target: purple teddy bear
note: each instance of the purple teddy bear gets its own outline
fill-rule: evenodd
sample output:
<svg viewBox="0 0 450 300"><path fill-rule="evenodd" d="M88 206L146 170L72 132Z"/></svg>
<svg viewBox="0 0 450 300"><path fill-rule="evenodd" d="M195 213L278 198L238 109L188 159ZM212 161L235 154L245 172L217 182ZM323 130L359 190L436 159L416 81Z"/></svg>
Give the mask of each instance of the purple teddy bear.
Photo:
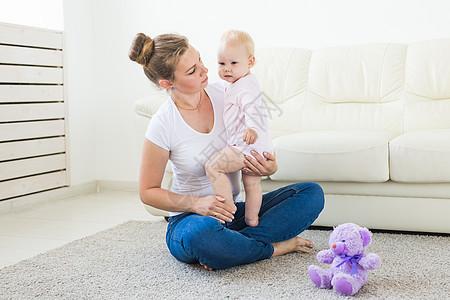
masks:
<svg viewBox="0 0 450 300"><path fill-rule="evenodd" d="M330 268L326 270L314 265L309 266L308 270L311 280L320 288L329 288L333 287L336 291L344 295L355 295L365 283L368 276L368 270L373 270L378 268L381 263L379 256L373 253L364 254L365 248L370 244L372 233L367 229L352 223L347 223L337 226L331 234L329 240L330 249L320 251L317 255L317 262L331 264Z"/></svg>

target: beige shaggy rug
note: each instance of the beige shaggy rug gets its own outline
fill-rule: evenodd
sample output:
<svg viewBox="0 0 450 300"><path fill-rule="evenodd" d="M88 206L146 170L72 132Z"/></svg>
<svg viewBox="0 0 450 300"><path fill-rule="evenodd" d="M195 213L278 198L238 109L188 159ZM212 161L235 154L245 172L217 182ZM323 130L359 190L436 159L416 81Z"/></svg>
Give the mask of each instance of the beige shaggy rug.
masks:
<svg viewBox="0 0 450 300"><path fill-rule="evenodd" d="M179 262L170 255L165 244L165 231L167 223L163 221L159 222L131 221L113 228L73 242L59 248L0 270L0 299L29 299L33 298L54 299L281 299L334 299L353 298L341 296L332 290L318 289L309 279L307 269L310 264L317 264L315 254L320 250L328 248L328 238L331 231L315 230L306 230L301 236L314 242L316 246L313 254L294 253L268 260L220 271L206 271L198 265L190 265ZM450 299L450 237L375 233L373 242L365 252L375 252L382 258L382 265L378 270L370 271L368 281L353 299Z"/></svg>

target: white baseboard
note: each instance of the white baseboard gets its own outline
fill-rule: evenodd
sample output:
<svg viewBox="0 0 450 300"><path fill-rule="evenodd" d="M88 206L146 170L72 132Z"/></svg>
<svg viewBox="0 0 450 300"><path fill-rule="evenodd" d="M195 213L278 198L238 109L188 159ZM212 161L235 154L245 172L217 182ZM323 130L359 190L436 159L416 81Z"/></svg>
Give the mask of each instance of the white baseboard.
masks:
<svg viewBox="0 0 450 300"><path fill-rule="evenodd" d="M44 206L56 201L66 200L75 197L95 193L109 191L113 191L138 192L138 182L105 181L99 180L101 181L94 181L78 185L60 188L8 200L0 201L0 216L17 214Z"/></svg>

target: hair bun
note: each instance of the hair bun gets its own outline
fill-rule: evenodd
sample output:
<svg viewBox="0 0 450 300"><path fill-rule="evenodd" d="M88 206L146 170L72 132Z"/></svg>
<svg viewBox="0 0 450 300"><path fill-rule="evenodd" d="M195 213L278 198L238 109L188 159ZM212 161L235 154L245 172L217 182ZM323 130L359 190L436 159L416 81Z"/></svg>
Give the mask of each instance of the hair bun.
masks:
<svg viewBox="0 0 450 300"><path fill-rule="evenodd" d="M153 39L143 33L138 33L133 40L131 47L129 51L129 58L134 61L144 66L146 66L152 54L154 44Z"/></svg>

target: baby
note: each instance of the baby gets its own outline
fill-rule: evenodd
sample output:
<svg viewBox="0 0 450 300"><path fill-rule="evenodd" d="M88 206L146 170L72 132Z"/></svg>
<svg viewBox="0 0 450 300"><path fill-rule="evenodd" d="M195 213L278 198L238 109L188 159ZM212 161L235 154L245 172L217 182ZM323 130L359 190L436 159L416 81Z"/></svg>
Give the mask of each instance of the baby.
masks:
<svg viewBox="0 0 450 300"><path fill-rule="evenodd" d="M225 198L227 204L234 208L231 184L226 174L240 170L246 166L244 162L247 158L243 155L250 156L253 150L261 154L265 152L273 153L273 148L268 131L268 116L261 96L261 92L255 75L251 74L250 69L255 65L254 48L254 42L248 33L240 31L232 30L225 33L220 40L218 55L219 73L220 78L230 83L225 92L224 114L227 142L227 147L214 154L207 162L205 168L215 193ZM261 177L249 175L243 172L242 176L246 195L245 206L245 221L247 225L253 227L258 225L259 221L258 215L260 210L262 200Z"/></svg>

